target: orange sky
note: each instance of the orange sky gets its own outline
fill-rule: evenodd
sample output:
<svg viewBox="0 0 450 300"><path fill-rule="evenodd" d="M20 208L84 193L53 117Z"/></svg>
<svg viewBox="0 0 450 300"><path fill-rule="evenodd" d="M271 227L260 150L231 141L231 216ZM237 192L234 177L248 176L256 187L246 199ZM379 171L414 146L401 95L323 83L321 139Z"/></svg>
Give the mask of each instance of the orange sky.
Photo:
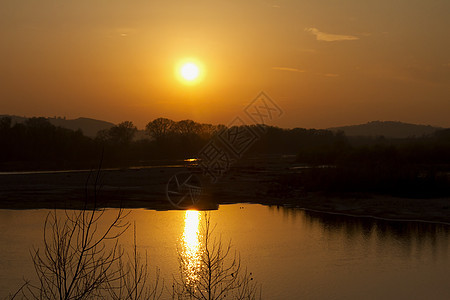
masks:
<svg viewBox="0 0 450 300"><path fill-rule="evenodd" d="M450 127L450 0L386 0L372 1L350 0L318 0L312 1L290 0L165 1L81 0L1 0L0 5L0 113L30 116L64 116L68 118L89 117L114 122L131 120L141 128L150 120L162 116L176 120L185 119L211 123L228 123L262 90L268 93L285 112L276 125L284 127L325 127L363 123L374 120L392 120ZM193 58L203 63L204 78L200 84L185 85L174 75L174 68L181 60Z"/></svg>

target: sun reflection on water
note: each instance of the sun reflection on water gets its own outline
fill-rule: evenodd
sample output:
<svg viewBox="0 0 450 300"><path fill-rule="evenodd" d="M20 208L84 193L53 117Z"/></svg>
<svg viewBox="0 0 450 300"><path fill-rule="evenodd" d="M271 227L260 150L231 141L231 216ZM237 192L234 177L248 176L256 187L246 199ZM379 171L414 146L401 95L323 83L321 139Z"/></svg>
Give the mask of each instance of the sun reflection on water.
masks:
<svg viewBox="0 0 450 300"><path fill-rule="evenodd" d="M185 223L184 230L182 238L182 247L181 252L182 260L184 261L183 266L183 271L185 278L186 282L190 284L195 284L198 278L198 274L200 270L201 266L201 247L199 227L201 216L200 211L188 210L185 215Z"/></svg>

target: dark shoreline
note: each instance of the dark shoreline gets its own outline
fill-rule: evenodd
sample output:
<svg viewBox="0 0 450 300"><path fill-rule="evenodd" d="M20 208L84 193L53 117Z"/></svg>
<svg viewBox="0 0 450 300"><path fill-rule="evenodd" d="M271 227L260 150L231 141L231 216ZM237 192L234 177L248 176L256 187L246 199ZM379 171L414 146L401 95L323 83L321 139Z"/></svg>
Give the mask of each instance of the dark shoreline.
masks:
<svg viewBox="0 0 450 300"><path fill-rule="evenodd" d="M320 193L305 194L300 191L285 195L270 194L270 183L286 172L286 168L271 169L267 168L232 168L224 177L219 179L217 184L207 184L198 209L215 209L219 204L251 203L297 208L311 211L359 217L367 217L380 219L429 222L450 224L450 198L419 199L399 198L390 196L360 195L343 197L333 196L326 196ZM72 171L55 173L0 175L0 209L58 209L71 208L80 209L84 207L87 187L89 203L93 202L93 180L95 172L91 173L90 183L85 185L89 172L85 171ZM187 168L175 166L156 166L149 168L138 168L107 170L102 170L100 176L100 191L97 200L98 207L113 208L139 208L159 210L177 209L167 200L165 191L168 180L177 172L187 172Z"/></svg>

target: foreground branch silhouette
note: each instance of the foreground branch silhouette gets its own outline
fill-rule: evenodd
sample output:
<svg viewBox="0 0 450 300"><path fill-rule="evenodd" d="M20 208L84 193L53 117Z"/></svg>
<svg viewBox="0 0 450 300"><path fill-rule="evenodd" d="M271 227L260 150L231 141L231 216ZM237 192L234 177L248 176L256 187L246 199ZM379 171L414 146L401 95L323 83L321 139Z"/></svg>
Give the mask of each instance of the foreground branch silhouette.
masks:
<svg viewBox="0 0 450 300"><path fill-rule="evenodd" d="M204 217L198 237L200 246L199 251L199 260L198 265L195 269L195 274L192 275L192 261L183 256L179 249L179 259L180 275L178 279L174 279L173 290L173 299L204 299L208 300L217 299L261 299L261 289L253 278L252 273L248 273L247 270L242 268L239 255L232 249L231 240L227 244L223 244L221 238L213 236L215 227L211 225L210 215L205 212Z"/></svg>
<svg viewBox="0 0 450 300"><path fill-rule="evenodd" d="M134 223L134 241L132 255L127 255L128 260L124 261L122 256L119 257L117 266L120 277L116 282L109 283L107 288L110 298L114 300L123 300L121 299L132 300L142 299L151 300L160 299L164 290L164 282L160 276L160 269L156 269L154 282L153 284L149 282L150 276L148 270L148 257L146 252L144 263L141 257L137 250L136 231L136 226Z"/></svg>
<svg viewBox="0 0 450 300"><path fill-rule="evenodd" d="M129 229L130 224L126 219L128 215L123 209L108 212L97 203L100 189L100 170L94 176L90 173L85 186L85 201L82 210L50 211L44 221L43 247L32 249L31 254L37 279L37 282L27 281L9 298L40 299L58 299L62 300L77 299L160 299L164 291L164 282L160 277L160 271L156 268L155 277L150 276L146 252L143 258L137 250L136 225L134 225L134 241L131 253L125 253L119 243L119 238ZM180 272L180 279L175 279L172 288L172 299L261 299L261 290L253 279L252 274L242 267L239 255L234 251L230 242L223 244L220 237L215 237L209 214L205 213L198 237L199 246L199 260L194 262L197 266L194 278L187 276L193 261L179 254ZM89 181L93 179L93 190L89 192Z"/></svg>
<svg viewBox="0 0 450 300"><path fill-rule="evenodd" d="M129 223L125 221L126 213L120 208L109 224L103 225L106 210L98 208L98 196L100 188L100 169L95 176L93 186L93 196L89 194L88 184L92 174L88 176L85 187L85 202L82 210L65 210L63 216L59 216L56 210L48 214L44 226L44 249L33 249L32 257L36 273L39 280L38 285L28 285L28 291L33 299L85 299L97 297L101 297L103 289L122 276L119 271L114 265L119 261L123 254L118 245L118 238L129 228Z"/></svg>
<svg viewBox="0 0 450 300"><path fill-rule="evenodd" d="M93 176L91 171L85 185L85 198L84 207L80 210L51 211L45 219L43 241L45 245L41 248L33 249L31 254L38 280L36 284L26 281L10 299L15 299L20 295L26 299L58 299L62 300L77 299L159 299L163 288L160 286L159 271L157 269L155 283L151 286L148 272L147 255L144 263L137 250L136 237L136 230L134 226L134 247L131 255L127 255L128 260L124 260L124 251L119 245L119 237L128 229L130 224L126 221L127 213L120 209L111 216L107 214L105 209L100 209L98 205L98 195L101 187L100 182L100 168L93 179L93 194L89 193L88 185Z"/></svg>

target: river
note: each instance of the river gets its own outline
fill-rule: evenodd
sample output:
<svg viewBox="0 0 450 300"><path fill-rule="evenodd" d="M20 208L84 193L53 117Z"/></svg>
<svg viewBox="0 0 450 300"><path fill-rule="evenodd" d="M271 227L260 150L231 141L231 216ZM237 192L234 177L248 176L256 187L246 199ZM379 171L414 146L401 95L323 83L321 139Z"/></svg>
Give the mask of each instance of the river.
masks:
<svg viewBox="0 0 450 300"><path fill-rule="evenodd" d="M263 299L450 299L450 225L380 220L308 212L303 210L253 204L220 205L219 210L209 212L212 223L216 225L214 234L226 243L230 240L235 250L240 254L241 262L261 285ZM178 251L186 244L197 247L193 241L200 225L205 217L204 212L184 211L160 211L137 209L131 211L128 220L136 223L137 248L142 254L147 253L152 276L157 266L160 270L166 286L171 287L173 277L178 275ZM43 225L48 210L0 210L0 300L19 287L24 278L35 281L30 249L42 247ZM126 250L131 248L133 235L130 229L119 240ZM116 210L109 210L105 222Z"/></svg>

